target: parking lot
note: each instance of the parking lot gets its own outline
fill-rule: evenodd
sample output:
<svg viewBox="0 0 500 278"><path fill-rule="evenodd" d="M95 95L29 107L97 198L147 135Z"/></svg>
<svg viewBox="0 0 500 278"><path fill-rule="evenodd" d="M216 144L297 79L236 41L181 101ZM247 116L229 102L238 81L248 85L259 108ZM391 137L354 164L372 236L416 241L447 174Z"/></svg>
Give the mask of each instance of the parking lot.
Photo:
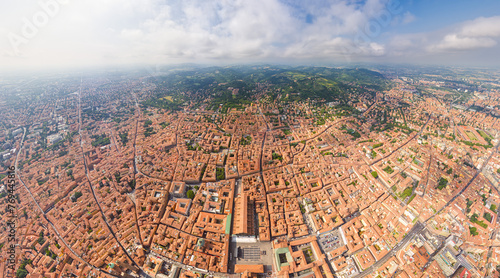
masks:
<svg viewBox="0 0 500 278"><path fill-rule="evenodd" d="M337 229L336 229L328 233L324 234L323 234L318 238L318 242L319 244L325 252L329 252L345 245L339 230Z"/></svg>

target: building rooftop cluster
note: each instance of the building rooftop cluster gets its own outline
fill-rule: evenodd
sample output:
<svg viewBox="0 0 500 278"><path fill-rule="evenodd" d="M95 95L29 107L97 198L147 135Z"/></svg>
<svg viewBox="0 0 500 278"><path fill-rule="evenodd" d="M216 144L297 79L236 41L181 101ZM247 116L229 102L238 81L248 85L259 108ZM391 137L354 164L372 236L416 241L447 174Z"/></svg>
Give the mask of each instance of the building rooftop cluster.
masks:
<svg viewBox="0 0 500 278"><path fill-rule="evenodd" d="M101 77L84 81L48 82L66 95L52 94L37 104L15 110L0 102L5 111L0 114L5 131L0 131L2 166L16 166L16 270L9 269L8 234L0 234L0 274L9 275L21 269L30 277L204 277L387 277L494 277L500 262L500 238L497 215L500 207L500 155L497 151L500 127L497 115L500 92L494 89L474 92L459 105L451 104L447 82L439 83L428 76L420 77L393 77L391 90L383 92L366 92L342 106L337 103L317 104L312 101L284 102L263 97L270 86L258 84L263 98L222 113L186 102L180 110L167 110L140 104L157 89L157 83L124 79L111 84ZM1 205L7 206L7 174L1 171ZM5 211L0 220L7 226L10 215ZM241 90L232 87L231 95L241 94Z"/></svg>

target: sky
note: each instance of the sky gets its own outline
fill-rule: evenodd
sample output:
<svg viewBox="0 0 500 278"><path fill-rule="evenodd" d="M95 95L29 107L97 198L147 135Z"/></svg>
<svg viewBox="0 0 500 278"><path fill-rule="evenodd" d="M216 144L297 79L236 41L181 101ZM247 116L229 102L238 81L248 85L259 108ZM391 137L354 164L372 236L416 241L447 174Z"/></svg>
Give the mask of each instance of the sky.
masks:
<svg viewBox="0 0 500 278"><path fill-rule="evenodd" d="M0 69L33 69L100 66L157 65L187 63L212 64L216 65L246 63L314 64L329 64L366 62L375 63L404 63L498 67L500 60L500 1L495 0L233 0L17 0L0 2Z"/></svg>

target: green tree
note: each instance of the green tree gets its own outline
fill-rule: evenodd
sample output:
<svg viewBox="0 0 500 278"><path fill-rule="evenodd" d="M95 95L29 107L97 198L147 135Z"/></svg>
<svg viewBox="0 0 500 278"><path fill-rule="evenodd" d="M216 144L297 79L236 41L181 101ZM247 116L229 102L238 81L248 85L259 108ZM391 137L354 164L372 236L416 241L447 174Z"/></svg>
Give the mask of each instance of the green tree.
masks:
<svg viewBox="0 0 500 278"><path fill-rule="evenodd" d="M194 199L195 195L194 191L192 190L188 190L186 194L187 197L191 199Z"/></svg>
<svg viewBox="0 0 500 278"><path fill-rule="evenodd" d="M474 236L478 235L477 230L477 228L475 227L469 226L470 233L473 237Z"/></svg>
<svg viewBox="0 0 500 278"><path fill-rule="evenodd" d="M492 219L492 217L490 213L486 212L485 212L483 216L483 218L484 218L489 222L491 223Z"/></svg>
<svg viewBox="0 0 500 278"><path fill-rule="evenodd" d="M441 177L439 180L437 189L438 188L440 190L442 190L444 187L445 189L448 183L448 180L445 178Z"/></svg>
<svg viewBox="0 0 500 278"><path fill-rule="evenodd" d="M27 276L28 272L26 269L23 269L19 268L16 273L16 277L19 278L23 278Z"/></svg>
<svg viewBox="0 0 500 278"><path fill-rule="evenodd" d="M216 168L216 176L217 180L224 180L225 178L225 169L221 167L219 168L220 167Z"/></svg>

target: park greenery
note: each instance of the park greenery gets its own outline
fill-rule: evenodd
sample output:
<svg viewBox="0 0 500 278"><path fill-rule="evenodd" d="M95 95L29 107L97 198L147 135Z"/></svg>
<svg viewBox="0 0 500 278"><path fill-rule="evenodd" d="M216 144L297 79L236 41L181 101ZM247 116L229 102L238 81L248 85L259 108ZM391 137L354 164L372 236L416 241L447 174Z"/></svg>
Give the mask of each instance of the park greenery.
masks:
<svg viewBox="0 0 500 278"><path fill-rule="evenodd" d="M382 170L389 174L391 174L395 171L389 166L386 167Z"/></svg>
<svg viewBox="0 0 500 278"><path fill-rule="evenodd" d="M224 180L225 178L225 169L222 167L217 167L216 170L216 176L217 180Z"/></svg>
<svg viewBox="0 0 500 278"><path fill-rule="evenodd" d="M194 199L195 195L194 191L192 190L188 190L186 193L187 198L192 199Z"/></svg>
<svg viewBox="0 0 500 278"><path fill-rule="evenodd" d="M445 189L448 183L448 180L446 178L442 177L441 177L438 182L438 184L437 189L442 190L444 187Z"/></svg>
<svg viewBox="0 0 500 278"><path fill-rule="evenodd" d="M91 138L93 139L91 143L92 146L95 147L109 145L110 143L110 138L106 136L106 134L102 133L104 134L98 135L92 135Z"/></svg>

